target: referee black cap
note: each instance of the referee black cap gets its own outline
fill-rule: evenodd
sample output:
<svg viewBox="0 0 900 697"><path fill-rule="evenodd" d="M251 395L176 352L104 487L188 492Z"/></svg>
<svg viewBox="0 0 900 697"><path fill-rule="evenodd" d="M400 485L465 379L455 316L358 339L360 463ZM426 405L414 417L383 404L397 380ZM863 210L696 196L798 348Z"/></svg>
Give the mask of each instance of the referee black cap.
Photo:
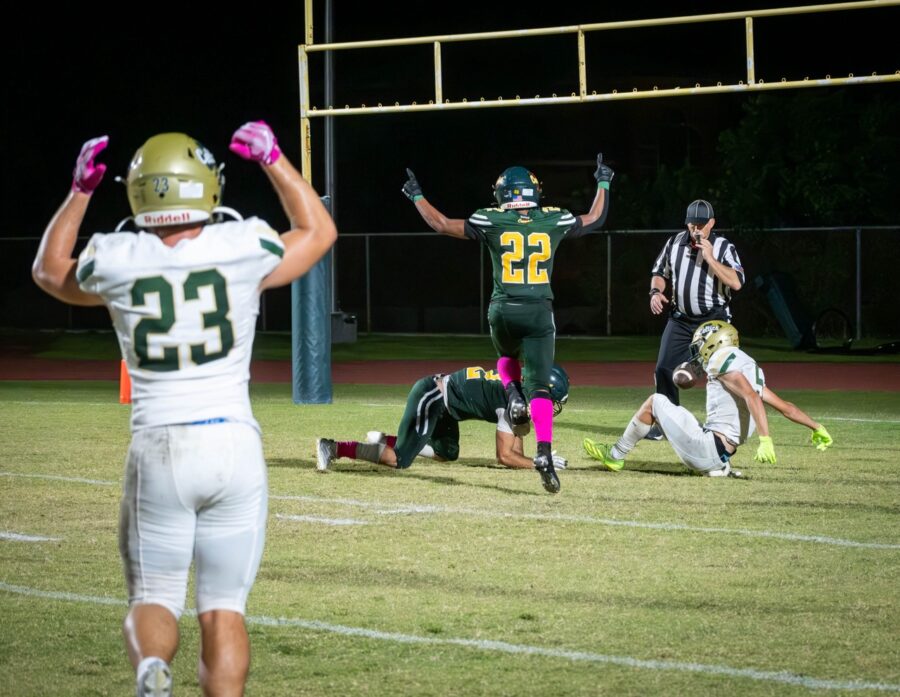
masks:
<svg viewBox="0 0 900 697"><path fill-rule="evenodd" d="M689 204L686 214L685 224L692 224L702 226L706 224L710 218L714 218L714 211L712 206L707 200L698 199Z"/></svg>

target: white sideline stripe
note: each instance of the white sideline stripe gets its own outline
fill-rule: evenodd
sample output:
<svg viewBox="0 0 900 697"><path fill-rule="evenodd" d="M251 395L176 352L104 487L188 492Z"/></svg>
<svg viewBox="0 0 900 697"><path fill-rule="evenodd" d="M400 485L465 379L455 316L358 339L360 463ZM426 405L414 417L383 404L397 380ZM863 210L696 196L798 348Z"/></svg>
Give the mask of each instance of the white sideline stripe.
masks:
<svg viewBox="0 0 900 697"><path fill-rule="evenodd" d="M247 624L274 627L293 627L346 636L399 643L435 646L458 646L488 652L496 652L517 655L531 655L566 659L573 661L614 665L647 670L697 673L800 686L813 689L850 690L875 690L889 692L900 692L900 685L895 684L854 680L818 679L783 671L767 671L701 663L641 659L628 656L617 656L509 643L500 641L453 638L442 639L339 625L313 620L259 616L246 616ZM120 606L128 605L124 600L112 598L46 591L8 584L0 581L0 590L21 595L74 602Z"/></svg>
<svg viewBox="0 0 900 697"><path fill-rule="evenodd" d="M860 422L866 423L889 424L900 424L900 420L888 420L878 419L858 418L848 417L826 416L820 417L826 421L837 421Z"/></svg>
<svg viewBox="0 0 900 697"><path fill-rule="evenodd" d="M624 520L620 520L561 514L542 514L506 512L424 505L385 504L348 499L334 499L309 496L278 496L272 495L270 499L331 503L372 509L381 514L457 514L496 518L515 518L564 522L573 522L657 530L728 534L822 544L834 546L875 549L900 549L900 544L872 542L864 542L821 536L735 528L698 527L674 523L658 523Z"/></svg>
<svg viewBox="0 0 900 697"><path fill-rule="evenodd" d="M291 515L278 513L274 516L279 519L303 522L317 523L335 526L364 525L370 524L368 521L347 518L343 519L337 519L306 515Z"/></svg>
<svg viewBox="0 0 900 697"><path fill-rule="evenodd" d="M573 522L660 530L726 534L804 542L846 547L869 549L900 549L900 544L856 541L829 537L761 530L697 527L674 523L651 523L638 521L618 520L559 514L537 514L489 511L428 505L386 504L348 499L338 499L308 496L270 495L271 500L292 500L345 505L372 509L381 514L456 514L498 518L518 518L538 520ZM66 481L107 486L119 484L113 481L97 480L49 475L0 472L0 476L14 476Z"/></svg>
<svg viewBox="0 0 900 697"><path fill-rule="evenodd" d="M5 472L0 472L0 476L32 478L72 482L106 486L118 485L120 482L105 480L98 480L83 478L40 474Z"/></svg>
<svg viewBox="0 0 900 697"><path fill-rule="evenodd" d="M88 479L84 478L38 474L7 472L0 472L0 476L32 478L54 480L89 484L107 486L117 485L119 483L114 481Z"/></svg>
<svg viewBox="0 0 900 697"><path fill-rule="evenodd" d="M5 405L45 406L74 406L83 407L90 406L94 407L111 406L120 406L118 402L111 400L107 402L98 402L62 401L52 401L20 400L3 400L0 404Z"/></svg>
<svg viewBox="0 0 900 697"><path fill-rule="evenodd" d="M61 538L28 535L6 531L0 531L0 539L13 540L11 541L33 542L56 541L61 541Z"/></svg>

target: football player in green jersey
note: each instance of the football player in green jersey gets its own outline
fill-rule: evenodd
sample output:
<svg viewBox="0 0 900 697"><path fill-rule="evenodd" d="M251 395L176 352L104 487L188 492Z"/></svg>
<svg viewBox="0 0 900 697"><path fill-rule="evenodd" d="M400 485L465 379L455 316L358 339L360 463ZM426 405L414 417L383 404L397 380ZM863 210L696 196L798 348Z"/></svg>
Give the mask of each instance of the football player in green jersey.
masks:
<svg viewBox="0 0 900 697"><path fill-rule="evenodd" d="M524 455L522 438L529 430L528 422L514 427L506 418L507 396L496 370L485 371L482 367L470 367L445 375L427 375L414 384L407 398L406 408L400 423L397 436L387 436L380 432L369 432L368 442L340 441L324 438L317 439L317 470L326 471L334 460L341 457L372 462L399 469L408 468L416 456L423 456L442 461L455 461L459 455L459 421L474 419L496 424L496 454L498 463L514 469L532 469L533 461ZM565 369L553 364L549 392L555 413L560 412L568 397L569 381ZM567 460L551 452L551 457L556 467L565 468Z"/></svg>
<svg viewBox="0 0 900 697"><path fill-rule="evenodd" d="M487 246L493 266L493 291L488 313L492 340L499 357L497 371L507 393L508 417L513 425L527 423L530 415L535 427L537 454L533 461L547 492L556 493L561 488L552 457L552 429L553 405L549 392L555 345L555 327L552 305L551 277L555 252L561 240L578 237L600 228L607 215L609 185L615 172L603 162L602 153L597 155L597 168L594 174L599 186L588 214L576 216L564 209L540 206L541 184L534 174L520 166L509 167L498 178L493 189L497 206L476 210L467 220L447 218L426 199L413 172L407 168L408 179L401 190L415 205L425 222L435 231L454 237L479 241ZM529 368L523 391L520 358Z"/></svg>

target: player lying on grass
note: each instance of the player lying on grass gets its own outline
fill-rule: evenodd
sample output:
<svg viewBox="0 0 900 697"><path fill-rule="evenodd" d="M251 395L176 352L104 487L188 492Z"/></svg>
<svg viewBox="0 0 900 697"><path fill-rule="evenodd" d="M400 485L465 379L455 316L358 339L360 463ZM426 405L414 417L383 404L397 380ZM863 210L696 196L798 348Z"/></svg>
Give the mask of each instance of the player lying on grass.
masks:
<svg viewBox="0 0 900 697"><path fill-rule="evenodd" d="M739 446L747 441L755 429L759 431L759 444L754 458L757 462L776 463L776 457L764 405L769 404L787 418L812 430L811 440L822 452L834 442L827 430L792 403L784 401L766 385L763 371L749 355L739 349L739 334L731 324L716 320L702 324L694 333L691 345L692 365L702 368L707 374L706 402L707 420L704 426L684 407L674 405L666 396L656 393L646 400L616 443L608 445L585 438L582 445L589 456L615 471L622 469L625 458L656 422L682 462L690 468L708 476L725 476L740 477L741 473L731 468L730 460Z"/></svg>
<svg viewBox="0 0 900 697"><path fill-rule="evenodd" d="M459 421L475 419L497 424L496 437L496 454L498 463L514 469L534 469L533 460L524 455L522 437L529 432L529 423L513 427L506 414L507 394L496 371L485 371L479 367L471 367L445 375L427 375L414 384L407 398L406 409L399 425L397 436L386 436L379 432L369 432L368 442L338 441L326 438L317 438L317 469L325 472L336 458L362 460L399 469L408 468L416 456L423 456L442 461L455 461L459 455ZM550 392L555 414L560 412L568 397L569 379L562 366L554 365L551 372ZM565 468L567 460L553 453L556 468Z"/></svg>

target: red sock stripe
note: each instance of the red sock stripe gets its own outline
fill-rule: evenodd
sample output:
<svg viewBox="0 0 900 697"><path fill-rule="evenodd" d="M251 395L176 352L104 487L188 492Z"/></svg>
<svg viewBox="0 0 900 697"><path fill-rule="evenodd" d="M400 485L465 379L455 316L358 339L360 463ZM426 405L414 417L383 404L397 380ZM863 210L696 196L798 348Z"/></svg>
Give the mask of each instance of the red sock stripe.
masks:
<svg viewBox="0 0 900 697"><path fill-rule="evenodd" d="M337 442L337 457L340 458L344 457L347 458L356 459L357 449L358 443L355 441Z"/></svg>
<svg viewBox="0 0 900 697"><path fill-rule="evenodd" d="M394 435L386 435L385 439L387 446L391 447L392 449L395 448L398 437Z"/></svg>

